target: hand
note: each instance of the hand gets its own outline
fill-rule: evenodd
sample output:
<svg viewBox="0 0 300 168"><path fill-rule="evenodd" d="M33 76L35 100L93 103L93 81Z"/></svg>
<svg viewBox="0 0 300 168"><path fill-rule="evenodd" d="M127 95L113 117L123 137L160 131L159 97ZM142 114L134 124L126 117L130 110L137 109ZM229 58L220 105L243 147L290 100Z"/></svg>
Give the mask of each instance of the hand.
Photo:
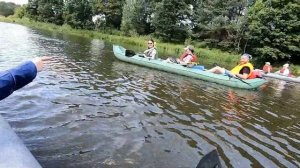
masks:
<svg viewBox="0 0 300 168"><path fill-rule="evenodd" d="M50 57L45 56L43 57L37 57L32 60L32 61L35 65L38 72L42 71L44 67L44 65L48 63L48 61L52 58Z"/></svg>

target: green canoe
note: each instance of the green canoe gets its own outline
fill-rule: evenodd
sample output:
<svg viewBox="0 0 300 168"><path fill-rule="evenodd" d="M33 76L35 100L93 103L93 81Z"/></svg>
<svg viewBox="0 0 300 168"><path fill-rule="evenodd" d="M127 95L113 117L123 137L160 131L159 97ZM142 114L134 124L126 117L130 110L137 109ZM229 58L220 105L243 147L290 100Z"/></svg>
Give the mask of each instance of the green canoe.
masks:
<svg viewBox="0 0 300 168"><path fill-rule="evenodd" d="M268 74L263 74L264 77L274 78L277 79L291 82L300 83L300 77L289 77L282 75L274 73L266 73Z"/></svg>
<svg viewBox="0 0 300 168"><path fill-rule="evenodd" d="M229 78L228 76L217 74L215 74L208 72L196 69L184 67L184 66L177 64L163 62L161 59L151 60L147 58L141 57L137 55L131 56L130 57L125 55L126 49L122 47L117 45L113 45L113 51L115 56L120 60L131 63L139 65L156 69L173 73L199 79L206 81L217 83L219 84L237 88L246 89L253 89L257 88L266 82L266 80L257 78L253 79L241 80L233 78Z"/></svg>

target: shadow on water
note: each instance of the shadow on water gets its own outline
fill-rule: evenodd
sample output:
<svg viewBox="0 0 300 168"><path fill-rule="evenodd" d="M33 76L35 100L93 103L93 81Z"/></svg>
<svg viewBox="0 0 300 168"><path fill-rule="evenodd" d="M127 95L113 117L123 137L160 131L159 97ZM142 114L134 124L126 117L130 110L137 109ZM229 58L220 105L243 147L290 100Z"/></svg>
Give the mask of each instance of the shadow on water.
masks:
<svg viewBox="0 0 300 168"><path fill-rule="evenodd" d="M4 33L0 34L0 40L6 39L5 46L0 46L0 68L4 69L36 55L48 54L54 57L55 61L45 71L40 73L35 81L5 100L1 102L0 111L9 122L44 167L180 167L196 167L201 157L213 149L217 148L223 164L227 167L299 167L300 153L299 115L300 104L300 86L296 84L286 83L276 80L270 80L268 84L255 91L233 89L223 86L129 64L121 62L114 58L111 45L100 40L91 40L73 36L32 30L18 25L0 23L0 29L5 28ZM11 32L19 31L18 37L9 41ZM16 50L14 46L25 42L28 44Z"/></svg>

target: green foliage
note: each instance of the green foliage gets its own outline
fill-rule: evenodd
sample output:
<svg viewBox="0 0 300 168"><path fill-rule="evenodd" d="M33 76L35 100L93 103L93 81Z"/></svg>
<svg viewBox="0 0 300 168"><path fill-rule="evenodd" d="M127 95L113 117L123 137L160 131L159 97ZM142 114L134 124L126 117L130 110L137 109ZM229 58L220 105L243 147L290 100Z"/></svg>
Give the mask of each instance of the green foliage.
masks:
<svg viewBox="0 0 300 168"><path fill-rule="evenodd" d="M15 4L10 2L8 3L0 1L0 15L4 16L6 17L14 14L14 11L16 7L17 7L19 6Z"/></svg>
<svg viewBox="0 0 300 168"><path fill-rule="evenodd" d="M135 17L136 19L136 8L137 0L126 0L126 1L123 7L123 11L121 27L121 31L122 31L126 34L124 35L129 35L136 34L136 29L135 27L137 23Z"/></svg>
<svg viewBox="0 0 300 168"><path fill-rule="evenodd" d="M26 7L26 16L31 19L33 20L37 20L37 13L38 1L36 0L28 0L28 5Z"/></svg>
<svg viewBox="0 0 300 168"><path fill-rule="evenodd" d="M72 28L83 29L93 29L92 14L92 9L91 5L89 1L75 0L67 0L65 6L64 17L65 23L69 24Z"/></svg>
<svg viewBox="0 0 300 168"><path fill-rule="evenodd" d="M189 5L185 2L184 1L172 0L162 0L162 2L157 3L155 9L154 16L152 24L154 25L155 29L155 34L160 38L165 41L182 42L189 36L189 31L190 27L185 21L189 19L190 13L191 10Z"/></svg>
<svg viewBox="0 0 300 168"><path fill-rule="evenodd" d="M95 29L104 33L118 35L124 35L136 37L143 35L147 35L147 37L154 35L164 42L174 42L178 44L193 44L198 48L206 48L208 47L237 52L248 52L255 56L258 61L262 62L266 60L273 62L281 62L289 60L294 63L300 63L299 54L300 56L300 38L299 34L300 26L300 5L298 1L294 0L204 0L29 0L27 5L15 10L15 16L21 18L25 16L33 20L37 21L54 23L60 25L65 24L77 29ZM9 9L15 7L7 7L13 4L9 3L0 2L0 14L7 16L13 13ZM93 23L92 17L97 15L101 18ZM228 59L222 61L230 61L229 57ZM88 36L95 36L95 33Z"/></svg>
<svg viewBox="0 0 300 168"><path fill-rule="evenodd" d="M123 7L123 11L121 27L121 31L122 31L127 35L145 34L146 33L149 26L149 24L147 21L147 17L145 5L146 2L139 0L126 0L126 1Z"/></svg>
<svg viewBox="0 0 300 168"><path fill-rule="evenodd" d="M100 14L104 14L105 16L106 24L107 26L119 29L121 24L122 14L122 8L125 0L92 0L93 14L97 15Z"/></svg>
<svg viewBox="0 0 300 168"><path fill-rule="evenodd" d="M17 7L15 10L15 11L14 15L19 18L23 18L25 16L26 12L26 6L24 5L20 7Z"/></svg>
<svg viewBox="0 0 300 168"><path fill-rule="evenodd" d="M94 22L95 28L97 30L101 30L102 31L107 30L107 25L106 24L105 17L106 16L102 15L97 18L96 19Z"/></svg>
<svg viewBox="0 0 300 168"><path fill-rule="evenodd" d="M53 23L60 25L61 25L65 22L64 21L62 17L63 13L64 1L62 0L29 0L26 9L28 16L28 17L37 21Z"/></svg>
<svg viewBox="0 0 300 168"><path fill-rule="evenodd" d="M250 8L247 23L248 21L248 27L249 29L247 33L249 41L248 50L265 60L273 60L282 61L291 60L300 63L299 59L300 53L300 36L299 32L300 28L300 6L299 2L291 0L292 1L273 0L265 1L257 0L254 5Z"/></svg>
<svg viewBox="0 0 300 168"><path fill-rule="evenodd" d="M208 1L204 0L197 0L195 5L195 9L193 17L193 21L195 25L193 32L193 39L200 39L206 42L208 46L226 49L231 48L231 49L242 50L241 46L242 38L244 31L243 16L245 9L247 5L247 0L229 0L225 1L215 0Z"/></svg>

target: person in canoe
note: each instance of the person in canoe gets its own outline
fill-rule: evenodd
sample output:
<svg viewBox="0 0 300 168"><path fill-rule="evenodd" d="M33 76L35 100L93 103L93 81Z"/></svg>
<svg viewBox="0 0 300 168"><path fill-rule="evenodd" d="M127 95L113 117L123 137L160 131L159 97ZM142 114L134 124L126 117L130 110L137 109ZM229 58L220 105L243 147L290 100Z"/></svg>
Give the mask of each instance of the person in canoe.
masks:
<svg viewBox="0 0 300 168"><path fill-rule="evenodd" d="M266 62L264 66L263 67L263 72L266 73L270 73L272 70L273 69L270 63L271 62Z"/></svg>
<svg viewBox="0 0 300 168"><path fill-rule="evenodd" d="M183 65L193 65L195 64L197 60L197 56L194 53L194 47L192 45L188 45L188 46L184 48L184 52L179 58L175 59L171 57L170 57L166 60L165 60L166 62L175 63Z"/></svg>
<svg viewBox="0 0 300 168"><path fill-rule="evenodd" d="M289 64L284 64L282 68L278 71L276 72L275 73L289 77L295 77L294 74L293 76L289 68Z"/></svg>
<svg viewBox="0 0 300 168"><path fill-rule="evenodd" d="M155 43L153 39L149 39L151 40L148 40L147 45L148 43L148 47L147 50L144 51L144 57L151 59L155 59L157 54L157 49L156 51Z"/></svg>
<svg viewBox="0 0 300 168"><path fill-rule="evenodd" d="M256 77L256 74L253 73L254 69L252 64L249 62L252 57L251 55L245 53L241 56L239 64L236 66L230 71L224 68L217 66L209 70L206 71L209 72L218 74L222 74L226 75L230 77L237 77L243 79L252 79Z"/></svg>
<svg viewBox="0 0 300 168"><path fill-rule="evenodd" d="M37 73L38 72L42 71L42 70L44 66L50 59L50 57L39 57L29 61L25 62L17 67L11 69L6 71L0 72L0 100L1 100L7 97L15 91L23 87L29 83L36 77Z"/></svg>

